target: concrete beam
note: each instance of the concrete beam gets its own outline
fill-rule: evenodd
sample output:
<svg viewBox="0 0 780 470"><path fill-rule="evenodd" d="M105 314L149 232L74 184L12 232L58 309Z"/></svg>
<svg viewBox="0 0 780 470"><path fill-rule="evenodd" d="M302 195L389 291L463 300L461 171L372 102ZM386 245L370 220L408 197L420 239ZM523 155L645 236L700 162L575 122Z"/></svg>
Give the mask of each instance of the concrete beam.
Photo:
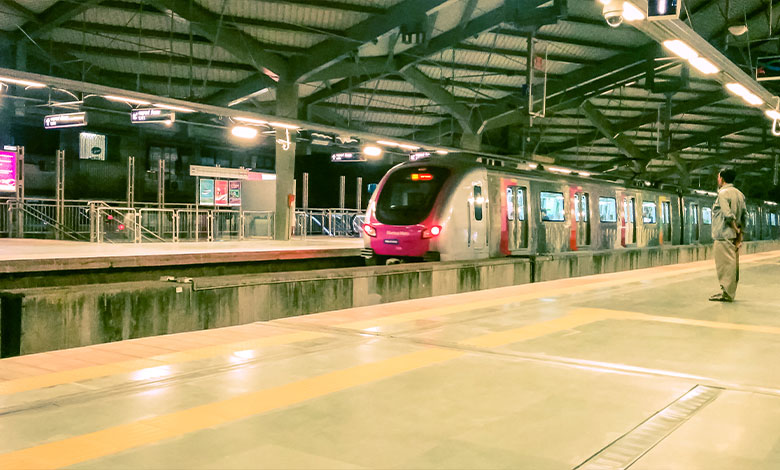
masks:
<svg viewBox="0 0 780 470"><path fill-rule="evenodd" d="M260 72L274 79L288 76L289 66L287 59L276 54L265 51L260 43L249 34L237 29L226 26L220 17L197 3L186 0L150 0L151 4L163 10L171 11L190 22L194 31L198 34L206 37L216 45L224 49L239 59L253 66Z"/></svg>
<svg viewBox="0 0 780 470"><path fill-rule="evenodd" d="M765 118L756 117L717 127L705 133L697 134L685 139L678 141L671 146L669 152L674 153L712 141L719 140L723 137L741 132L750 128L766 126L768 122Z"/></svg>
<svg viewBox="0 0 780 470"><path fill-rule="evenodd" d="M289 199L295 193L294 180L295 176L296 136L298 131L276 128L276 156L275 160L276 182L275 240L289 240L291 236L291 220L294 216L295 206L294 202L290 206ZM291 80L283 80L278 83L276 90L277 96L276 104L277 108L277 116L284 118L297 119L299 101L298 84Z"/></svg>

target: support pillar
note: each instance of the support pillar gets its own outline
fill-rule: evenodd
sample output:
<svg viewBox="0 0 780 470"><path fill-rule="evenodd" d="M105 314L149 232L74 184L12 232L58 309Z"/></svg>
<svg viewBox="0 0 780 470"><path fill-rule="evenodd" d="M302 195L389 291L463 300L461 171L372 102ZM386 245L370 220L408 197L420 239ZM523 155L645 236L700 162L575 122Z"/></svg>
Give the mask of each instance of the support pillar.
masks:
<svg viewBox="0 0 780 470"><path fill-rule="evenodd" d="M64 225L65 219L64 209L65 199L65 150L58 150L56 154L56 210L55 221L60 228ZM58 229L56 232L56 239L62 239L62 233Z"/></svg>
<svg viewBox="0 0 780 470"><path fill-rule="evenodd" d="M135 156L129 156L128 159L127 182L127 207L131 208L134 207L135 191Z"/></svg>
<svg viewBox="0 0 780 470"><path fill-rule="evenodd" d="M295 192L294 183L294 177L297 131L280 128L276 128L276 157L275 161L276 181L275 240L289 240L291 236L291 229L295 206L294 196ZM285 79L278 81L277 90L277 117L297 119L298 101L298 84Z"/></svg>

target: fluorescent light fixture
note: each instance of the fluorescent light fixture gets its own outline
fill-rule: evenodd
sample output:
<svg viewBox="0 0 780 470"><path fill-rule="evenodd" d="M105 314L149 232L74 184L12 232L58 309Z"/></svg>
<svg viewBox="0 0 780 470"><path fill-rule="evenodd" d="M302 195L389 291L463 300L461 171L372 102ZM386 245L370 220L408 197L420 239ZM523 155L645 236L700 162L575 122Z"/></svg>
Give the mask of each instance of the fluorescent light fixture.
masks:
<svg viewBox="0 0 780 470"><path fill-rule="evenodd" d="M776 202L772 201L765 201L764 200L765 204L775 206L779 205Z"/></svg>
<svg viewBox="0 0 780 470"><path fill-rule="evenodd" d="M112 95L104 95L104 98L111 101L129 103L127 104L144 105L150 105L151 103L147 101L136 99L118 96Z"/></svg>
<svg viewBox="0 0 780 470"><path fill-rule="evenodd" d="M231 129L232 135L238 138L245 139L252 139L256 138L258 134L258 129L254 128L242 126L236 126Z"/></svg>
<svg viewBox="0 0 780 470"><path fill-rule="evenodd" d="M171 105L164 104L160 103L157 103L153 105L153 106L164 109L181 112L184 113L192 113L197 112L194 110L189 108Z"/></svg>
<svg viewBox="0 0 780 470"><path fill-rule="evenodd" d="M765 111L765 113L768 118L775 120L780 120L780 113L776 110L769 110Z"/></svg>
<svg viewBox="0 0 780 470"><path fill-rule="evenodd" d="M556 167L548 167L547 169L552 172L554 172L564 174L570 174L573 172L572 171L567 169Z"/></svg>
<svg viewBox="0 0 780 470"><path fill-rule="evenodd" d="M582 171L579 171L578 174L579 176L586 177L590 177L591 175L591 173Z"/></svg>
<svg viewBox="0 0 780 470"><path fill-rule="evenodd" d="M295 125L277 122L271 122L268 124L276 128L279 128L291 130L295 130L300 129L300 127Z"/></svg>
<svg viewBox="0 0 780 470"><path fill-rule="evenodd" d="M728 90L734 94L741 97L743 100L749 104L756 106L763 104L764 102L761 98L750 92L747 88L742 85L738 83L733 82L725 85Z"/></svg>
<svg viewBox="0 0 780 470"><path fill-rule="evenodd" d="M530 169L534 169L538 168L538 164L536 163L528 163L527 165Z"/></svg>
<svg viewBox="0 0 780 470"><path fill-rule="evenodd" d="M684 42L677 39L673 40L665 40L662 45L680 57L686 60L692 60L698 57L698 53Z"/></svg>
<svg viewBox="0 0 780 470"><path fill-rule="evenodd" d="M269 123L266 121L261 120L252 118L240 117L233 118L237 121L248 124L260 125L264 125Z"/></svg>
<svg viewBox="0 0 780 470"><path fill-rule="evenodd" d="M706 75L711 74L718 73L720 70L713 63L706 59L702 57L696 57L688 62L695 68L701 72Z"/></svg>
<svg viewBox="0 0 780 470"><path fill-rule="evenodd" d="M645 14L638 8L630 2L627 1L623 3L623 16L624 20L629 22L634 21L640 21L645 19Z"/></svg>
<svg viewBox="0 0 780 470"><path fill-rule="evenodd" d="M391 141L387 141L381 140L376 142L378 143L377 144L388 146L396 147L400 145L399 143Z"/></svg>
<svg viewBox="0 0 780 470"><path fill-rule="evenodd" d="M383 151L380 147L372 145L368 145L364 147L363 146L362 152L367 156L374 157L378 157L382 155Z"/></svg>
<svg viewBox="0 0 780 470"><path fill-rule="evenodd" d="M419 147L418 146L403 144L399 144L398 147L407 150L415 151L419 149Z"/></svg>
<svg viewBox="0 0 780 470"><path fill-rule="evenodd" d="M27 87L32 88L43 88L48 85L42 83L33 81L18 79L7 77L0 77L0 82L10 83Z"/></svg>
<svg viewBox="0 0 780 470"><path fill-rule="evenodd" d="M436 153L440 155L447 155L450 153L446 150L436 150Z"/></svg>

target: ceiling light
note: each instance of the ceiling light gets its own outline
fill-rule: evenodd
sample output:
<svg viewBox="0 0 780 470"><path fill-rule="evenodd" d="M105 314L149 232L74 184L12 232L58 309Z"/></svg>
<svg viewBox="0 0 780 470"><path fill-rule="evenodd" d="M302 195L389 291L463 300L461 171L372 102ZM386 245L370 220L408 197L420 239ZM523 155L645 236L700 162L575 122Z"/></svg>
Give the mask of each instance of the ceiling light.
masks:
<svg viewBox="0 0 780 470"><path fill-rule="evenodd" d="M276 122L271 122L268 124L276 128L279 128L291 130L296 130L301 128L298 126L284 123Z"/></svg>
<svg viewBox="0 0 780 470"><path fill-rule="evenodd" d="M246 139L252 139L256 138L258 134L258 130L254 128L242 126L236 126L231 129L232 135L239 138Z"/></svg>
<svg viewBox="0 0 780 470"><path fill-rule="evenodd" d="M776 110L767 110L765 113L768 118L775 120L780 120L780 112L779 112Z"/></svg>
<svg viewBox="0 0 780 470"><path fill-rule="evenodd" d="M189 108L177 106L158 103L157 102L154 106L159 108L166 109L174 111L178 111L184 113L190 113L197 112L194 110Z"/></svg>
<svg viewBox="0 0 780 470"><path fill-rule="evenodd" d="M538 164L536 163L528 163L527 166L531 169L536 169L538 166Z"/></svg>
<svg viewBox="0 0 780 470"><path fill-rule="evenodd" d="M129 103L127 104L146 105L152 104L148 101L147 101L111 95L104 95L104 98L111 101Z"/></svg>
<svg viewBox="0 0 780 470"><path fill-rule="evenodd" d="M713 63L706 59L702 57L696 57L688 62L695 68L704 74L712 74L716 73L720 71Z"/></svg>
<svg viewBox="0 0 780 470"><path fill-rule="evenodd" d="M19 85L31 88L43 88L48 85L38 82L26 80L10 78L8 77L0 77L0 82L13 83L11 84Z"/></svg>
<svg viewBox="0 0 780 470"><path fill-rule="evenodd" d="M729 33L730 33L735 36L740 36L748 31L748 27L743 24L739 24L741 25L733 25L728 28Z"/></svg>
<svg viewBox="0 0 780 470"><path fill-rule="evenodd" d="M362 152L367 156L374 157L378 157L382 155L383 151L380 147L372 145L368 145L364 147L363 146Z"/></svg>
<svg viewBox="0 0 780 470"><path fill-rule="evenodd" d="M403 144L399 144L398 147L403 149L408 150L415 151L419 149L420 147L412 145Z"/></svg>
<svg viewBox="0 0 780 470"><path fill-rule="evenodd" d="M388 146L396 147L399 146L399 143L391 141L387 141L381 140L376 142L378 143L377 144Z"/></svg>
<svg viewBox="0 0 780 470"><path fill-rule="evenodd" d="M752 93L748 93L747 95L741 97L749 104L755 106L763 105L764 101L756 95Z"/></svg>
<svg viewBox="0 0 780 470"><path fill-rule="evenodd" d="M744 86L738 83L729 83L725 85L725 86L728 90L735 94L739 96L743 96L750 92Z"/></svg>
<svg viewBox="0 0 780 470"><path fill-rule="evenodd" d="M260 125L264 125L269 123L266 121L261 120L252 118L240 117L233 118L237 121L248 124Z"/></svg>
<svg viewBox="0 0 780 470"><path fill-rule="evenodd" d="M450 153L446 150L436 150L436 153L440 155L447 155Z"/></svg>
<svg viewBox="0 0 780 470"><path fill-rule="evenodd" d="M674 39L676 40L665 40L662 45L680 57L686 60L692 60L698 57L698 53L684 42L680 40Z"/></svg>
<svg viewBox="0 0 780 470"><path fill-rule="evenodd" d="M624 20L629 22L634 21L640 21L645 19L645 14L638 8L633 4L626 1L623 5L623 16Z"/></svg>
<svg viewBox="0 0 780 470"><path fill-rule="evenodd" d="M579 171L578 174L579 176L586 177L590 177L591 175L591 173L582 171Z"/></svg>
<svg viewBox="0 0 780 470"><path fill-rule="evenodd" d="M555 167L548 167L548 170L552 172L560 173L565 174L570 174L573 172L572 171L567 169Z"/></svg>

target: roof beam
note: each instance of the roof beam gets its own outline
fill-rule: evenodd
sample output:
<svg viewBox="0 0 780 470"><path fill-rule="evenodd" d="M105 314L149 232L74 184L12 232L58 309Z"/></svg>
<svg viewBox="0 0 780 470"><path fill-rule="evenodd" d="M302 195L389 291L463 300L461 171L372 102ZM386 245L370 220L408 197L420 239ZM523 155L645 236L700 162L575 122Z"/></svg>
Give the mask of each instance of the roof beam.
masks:
<svg viewBox="0 0 780 470"><path fill-rule="evenodd" d="M102 0L83 0L79 2L63 1L57 2L37 16L38 20L27 24L21 27L23 31L16 34L19 39L27 37L34 39L52 31L67 21L72 19L91 8L99 4Z"/></svg>
<svg viewBox="0 0 780 470"><path fill-rule="evenodd" d="M415 67L409 67L401 71L401 75L411 84L430 99L450 112L456 118L464 133L475 134L478 127L477 123L473 119L473 114L471 109L465 105L457 102L455 97L446 90Z"/></svg>
<svg viewBox="0 0 780 470"><path fill-rule="evenodd" d="M299 61L294 64L294 76L298 82L309 81L310 76L327 68L335 65L352 53L361 45L375 39L404 24L426 15L428 11L444 3L449 0L404 0L380 15L373 16L349 28L344 33L344 38L332 37L321 42L312 47L307 60Z"/></svg>
<svg viewBox="0 0 780 470"><path fill-rule="evenodd" d="M27 21L35 23L40 22L35 12L21 5L17 2L13 0L0 0L0 5L5 7L12 11L10 13L17 15Z"/></svg>
<svg viewBox="0 0 780 470"><path fill-rule="evenodd" d="M214 44L225 49L239 59L253 66L260 72L275 80L288 75L289 67L287 59L274 53L265 51L260 43L247 33L224 25L224 19L196 3L185 0L150 0L150 3L163 10L169 10L190 22L194 31L206 37Z"/></svg>
<svg viewBox="0 0 780 470"><path fill-rule="evenodd" d="M774 146L763 143L751 145L735 150L731 150L719 153L717 156L696 160L683 160L686 164L688 172L691 173L699 169L726 163L731 160L747 157L754 154L766 152ZM675 168L655 173L652 176L657 179L661 179L670 178L676 176L684 176L676 166Z"/></svg>
<svg viewBox="0 0 780 470"><path fill-rule="evenodd" d="M682 115L687 114L699 108L709 106L726 99L730 96L722 91L717 91L704 94L699 97L676 104L672 107L672 116ZM545 151L549 153L554 153L574 147L587 145L601 138L602 134L598 130L558 143L544 146ZM652 110L644 113L634 118L623 120L613 125L613 130L617 133L622 133L627 132L651 123L656 122L658 115L657 110Z"/></svg>
<svg viewBox="0 0 780 470"><path fill-rule="evenodd" d="M637 172L641 172L650 160L650 158L646 157L640 149L634 145L630 139L624 135L616 132L611 122L589 101L585 101L581 106L582 111L604 136L618 148L631 162L632 168Z"/></svg>
<svg viewBox="0 0 780 470"><path fill-rule="evenodd" d="M202 102L218 106L229 106L237 104L244 99L256 94L262 93L269 88L276 86L276 82L266 75L261 73L256 73L220 91L205 98Z"/></svg>
<svg viewBox="0 0 780 470"><path fill-rule="evenodd" d="M668 152L675 153L708 142L755 127L760 127L766 125L766 120L762 118L751 118L734 123L716 127L707 132L694 135L688 138L678 141L671 146Z"/></svg>

